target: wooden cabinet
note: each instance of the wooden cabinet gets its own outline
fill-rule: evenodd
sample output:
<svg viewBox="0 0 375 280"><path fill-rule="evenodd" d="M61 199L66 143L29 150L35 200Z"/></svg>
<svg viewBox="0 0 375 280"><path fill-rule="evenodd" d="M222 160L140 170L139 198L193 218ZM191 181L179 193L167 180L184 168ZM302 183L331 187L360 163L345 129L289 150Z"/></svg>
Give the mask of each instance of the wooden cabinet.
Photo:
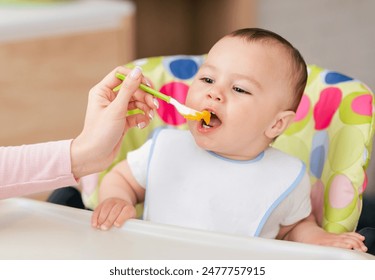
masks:
<svg viewBox="0 0 375 280"><path fill-rule="evenodd" d="M91 5L89 1L69 1L65 4L37 5L33 7L29 5L27 9L18 7L0 8L0 77L0 146L19 145L47 141L74 138L82 129L89 90L117 65L123 64L135 58L135 6L132 2L104 1Z"/></svg>
<svg viewBox="0 0 375 280"><path fill-rule="evenodd" d="M137 57L144 57L161 55L184 54L199 54L206 53L216 41L224 35L238 28L250 27L254 27L256 23L256 0L133 0L137 6Z"/></svg>

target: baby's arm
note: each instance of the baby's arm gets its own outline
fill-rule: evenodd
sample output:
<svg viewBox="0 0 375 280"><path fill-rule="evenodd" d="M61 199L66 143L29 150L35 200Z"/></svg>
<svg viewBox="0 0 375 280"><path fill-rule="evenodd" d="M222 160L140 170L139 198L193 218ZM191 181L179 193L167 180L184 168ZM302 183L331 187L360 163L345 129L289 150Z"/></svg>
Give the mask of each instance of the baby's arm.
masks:
<svg viewBox="0 0 375 280"><path fill-rule="evenodd" d="M323 228L319 227L316 221L314 216L311 214L310 216L303 220L293 225L287 226L282 226L276 239L282 239L286 240L306 243L318 245L329 246L344 248L349 249L353 249L365 252L367 251L367 247L363 244L364 237L357 233L353 232L349 232L338 234L326 232Z"/></svg>
<svg viewBox="0 0 375 280"><path fill-rule="evenodd" d="M143 202L144 200L145 190L138 184L133 175L126 160L116 165L103 179L99 191L99 204L94 211L92 217L92 226L103 230L107 230L113 226L121 227L125 221L131 218L135 218L136 214L135 205L139 202Z"/></svg>

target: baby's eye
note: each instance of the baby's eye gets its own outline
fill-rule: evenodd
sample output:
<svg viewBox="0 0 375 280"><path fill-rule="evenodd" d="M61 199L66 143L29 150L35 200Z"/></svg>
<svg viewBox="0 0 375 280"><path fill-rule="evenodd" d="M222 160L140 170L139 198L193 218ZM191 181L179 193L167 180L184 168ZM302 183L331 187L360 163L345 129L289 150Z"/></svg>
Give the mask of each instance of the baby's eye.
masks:
<svg viewBox="0 0 375 280"><path fill-rule="evenodd" d="M241 88L237 87L233 87L233 90L239 93L247 94L251 94L251 93Z"/></svg>
<svg viewBox="0 0 375 280"><path fill-rule="evenodd" d="M213 84L214 83L213 79L206 77L204 77L200 79L202 81L209 84Z"/></svg>

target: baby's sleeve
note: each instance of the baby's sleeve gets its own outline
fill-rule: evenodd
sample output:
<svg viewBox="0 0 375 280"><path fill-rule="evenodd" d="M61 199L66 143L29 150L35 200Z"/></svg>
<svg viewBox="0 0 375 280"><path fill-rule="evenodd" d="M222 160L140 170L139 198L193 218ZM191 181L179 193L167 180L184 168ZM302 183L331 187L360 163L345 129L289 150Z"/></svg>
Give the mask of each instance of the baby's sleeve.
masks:
<svg viewBox="0 0 375 280"><path fill-rule="evenodd" d="M263 228L260 235L261 237L270 238L275 238L280 230L280 225L284 226L288 226L294 224L299 221L309 216L311 212L310 189L310 181L309 177L307 173L305 173L302 179L299 183L297 187L289 194L271 214L269 218Z"/></svg>
<svg viewBox="0 0 375 280"><path fill-rule="evenodd" d="M285 204L289 206L287 208L289 213L285 216L287 217L280 223L285 226L293 224L305 218L310 215L311 211L311 200L310 198L311 188L309 176L306 172L300 183L286 199Z"/></svg>
<svg viewBox="0 0 375 280"><path fill-rule="evenodd" d="M138 149L133 151L129 152L127 156L127 161L130 169L134 177L141 187L146 188L147 176L148 164L150 153L151 148L152 140L150 139Z"/></svg>

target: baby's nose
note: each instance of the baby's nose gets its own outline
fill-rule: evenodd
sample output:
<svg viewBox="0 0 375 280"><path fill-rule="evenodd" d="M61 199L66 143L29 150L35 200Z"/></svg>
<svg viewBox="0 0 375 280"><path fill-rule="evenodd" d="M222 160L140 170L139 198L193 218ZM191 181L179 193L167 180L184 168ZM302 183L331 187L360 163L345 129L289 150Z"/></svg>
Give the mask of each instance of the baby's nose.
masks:
<svg viewBox="0 0 375 280"><path fill-rule="evenodd" d="M216 101L220 102L223 101L223 97L222 94L218 93L220 92L215 91L212 91L208 92L208 97L213 100Z"/></svg>

